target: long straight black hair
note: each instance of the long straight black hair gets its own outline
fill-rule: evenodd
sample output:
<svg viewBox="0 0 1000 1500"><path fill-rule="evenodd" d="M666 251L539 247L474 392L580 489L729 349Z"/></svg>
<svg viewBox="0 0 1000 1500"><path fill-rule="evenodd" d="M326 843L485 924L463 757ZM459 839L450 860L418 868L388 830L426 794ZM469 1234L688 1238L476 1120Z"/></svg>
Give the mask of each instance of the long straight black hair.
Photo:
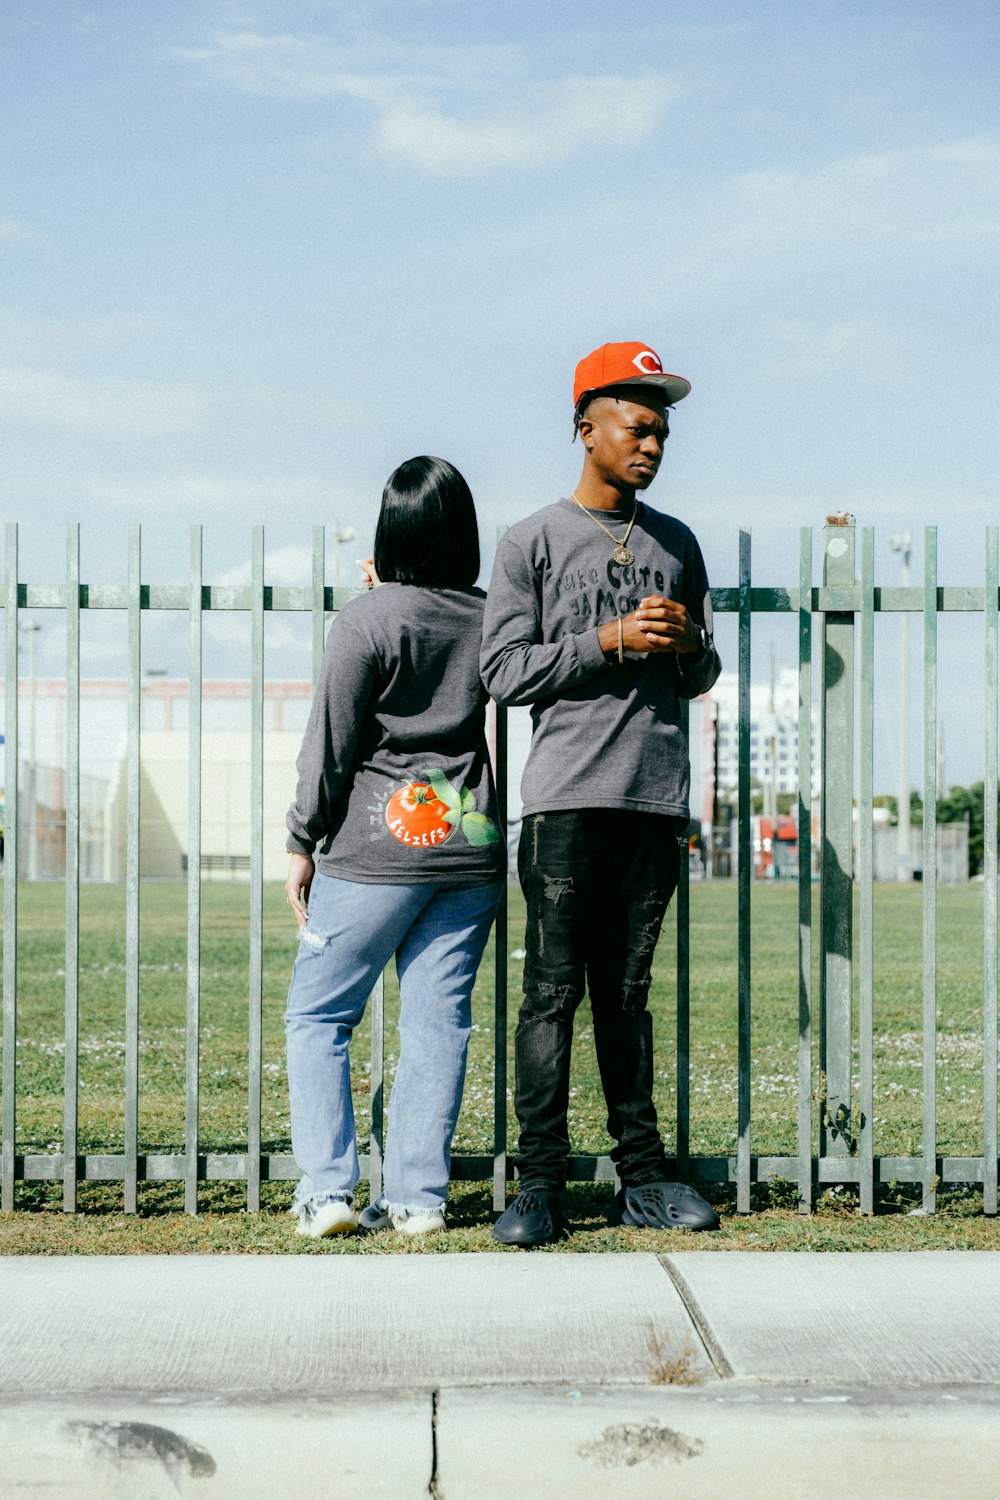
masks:
<svg viewBox="0 0 1000 1500"><path fill-rule="evenodd" d="M395 469L384 489L374 544L374 564L381 581L431 587L469 587L476 583L480 566L479 535L473 499L466 480L454 466L441 459L427 455L412 458Z"/></svg>

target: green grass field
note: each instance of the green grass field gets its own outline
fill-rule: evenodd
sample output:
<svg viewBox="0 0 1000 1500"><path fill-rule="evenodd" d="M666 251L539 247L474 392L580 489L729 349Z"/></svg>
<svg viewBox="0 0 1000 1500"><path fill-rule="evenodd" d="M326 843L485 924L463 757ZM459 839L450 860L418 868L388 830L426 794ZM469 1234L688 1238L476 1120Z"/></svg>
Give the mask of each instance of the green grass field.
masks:
<svg viewBox="0 0 1000 1500"><path fill-rule="evenodd" d="M59 1184L21 1183L16 1214L0 1217L0 1251L327 1250L289 1237L289 1184L265 1184L262 1214L241 1215L238 1184L205 1184L200 1219L183 1217L181 1184L141 1184L138 1219L122 1216L120 1184L83 1184L78 1216L63 1216ZM756 1214L736 1220L729 1189L718 1191L727 1226L711 1245L762 1248L883 1248L943 1244L1000 1245L995 1225L981 1217L981 1194L973 1188L945 1191L935 1219L906 1219L914 1189L884 1190L877 1219L860 1219L852 1193L833 1189L822 1197L812 1220L800 1219L787 1186L755 1189ZM723 883L692 887L691 1150L696 1154L732 1154L736 1143L736 887ZM897 1155L919 1154L921 1099L920 888L876 887L876 1152ZM209 884L204 890L201 1149L241 1151L246 1145L248 891L239 885ZM18 1152L58 1152L62 1146L64 895L61 885L23 885L20 898L18 1109ZM753 891L753 1149L755 1154L794 1153L797 1074L797 894L793 887L761 886ZM982 890L975 885L939 891L938 1151L951 1155L976 1155L982 1150ZM185 958L185 891L180 885L150 884L143 889L141 961L140 1150L172 1153L183 1148ZM81 951L80 1151L117 1152L123 1148L124 1006L124 893L120 887L90 886L82 890ZM263 1141L265 1152L290 1150L281 1015L295 944L294 928L279 886L265 896ZM476 990L469 1074L455 1150L478 1153L492 1149L493 1077L492 952L487 953ZM651 1002L658 1042L657 1103L669 1148L675 1136L675 943L670 917L657 953ZM588 1011L582 1009L577 1026L570 1125L574 1150L599 1153L608 1149ZM678 1242L678 1235L601 1230L601 1209L610 1189L579 1185L571 1189L571 1210L582 1230L570 1242L573 1249L657 1248ZM458 1184L453 1197L453 1229L429 1242L426 1250L491 1248L489 1194L484 1184ZM356 1104L362 1147L369 1131L368 1028L356 1040L354 1062ZM391 1234L335 1247L340 1252L420 1249ZM397 995L393 978L387 985L386 1071L394 1068ZM519 951L524 908L514 891L511 916L511 953ZM511 957L510 1044L520 989L520 961Z"/></svg>

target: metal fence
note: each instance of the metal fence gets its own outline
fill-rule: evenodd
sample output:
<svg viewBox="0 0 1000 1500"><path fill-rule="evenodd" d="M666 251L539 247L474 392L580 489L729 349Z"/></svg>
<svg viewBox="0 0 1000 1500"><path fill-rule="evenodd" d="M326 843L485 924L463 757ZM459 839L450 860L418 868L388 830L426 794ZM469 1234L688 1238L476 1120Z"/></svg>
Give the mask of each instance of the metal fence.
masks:
<svg viewBox="0 0 1000 1500"><path fill-rule="evenodd" d="M715 612L736 614L738 626L739 723L737 1148L734 1156L696 1156L690 1151L690 890L685 861L677 895L676 1153L670 1168L691 1181L735 1183L737 1211L750 1212L752 1185L777 1178L797 1181L800 1209L809 1213L818 1187L857 1184L862 1212L872 1213L879 1181L919 1183L924 1208L932 1212L939 1183L980 1181L986 1214L997 1212L997 883L998 531L987 530L982 586L939 588L935 529L926 532L922 586L875 587L873 531L862 530L858 578L854 524L824 526L822 579L813 582L813 528L802 528L797 588L753 587L750 534L740 533L738 584L712 590ZM291 1155L261 1152L262 1057L264 625L269 610L311 615L313 679L318 675L329 617L352 593L325 585L325 529L314 529L311 586L274 588L265 582L263 529L253 530L251 582L243 587L205 585L201 527L192 529L189 583L176 587L143 582L140 529L130 529L127 584L94 586L80 579L80 527L69 527L65 585L32 585L19 580L17 526L6 527L6 854L4 866L2 1209L13 1210L17 1180L62 1182L64 1209L76 1211L78 1183L85 1180L122 1181L125 1212L136 1212L139 1180L184 1181L186 1210L197 1212L200 1181L245 1182L247 1209L259 1209L261 1180L293 1180L298 1174ZM916 611L923 618L923 1087L920 1155L878 1156L874 1137L873 792L875 614ZM199 1138L201 955L203 618L211 609L247 613L251 638L250 922L247 978L249 1055L245 1151L205 1152ZM63 1151L59 1153L17 1153L19 612L25 609L61 610L65 618L67 672L65 781L66 875ZM982 1041L984 1118L981 1155L942 1158L937 1149L937 648L939 615L957 611L982 615L985 653L985 844ZM159 609L186 613L189 637L185 1147L178 1155L143 1152L139 1121L141 616ZM750 667L754 615L793 614L798 626L798 1151L790 1155L754 1155L751 1111L751 894ZM126 803L124 1152L82 1155L78 1148L80 937L80 618L83 609L117 610L127 617L128 661ZM492 1181L495 1207L501 1207L513 1169L507 1153L507 1051L494 1048L494 1152L453 1158L454 1177ZM812 817L811 792L814 631L817 620L822 779L820 850L819 996L813 995ZM374 1193L380 1191L383 1130L383 994L381 981L372 997L371 1142L361 1167ZM506 1039L508 1012L508 912L505 898L496 921L495 1038ZM859 1009L854 1027L853 832L856 775L858 788ZM610 1157L578 1155L571 1163L576 1180L613 1180ZM506 715L497 711L495 750L503 799L506 761ZM855 1041L858 1061L858 1113L853 1112Z"/></svg>

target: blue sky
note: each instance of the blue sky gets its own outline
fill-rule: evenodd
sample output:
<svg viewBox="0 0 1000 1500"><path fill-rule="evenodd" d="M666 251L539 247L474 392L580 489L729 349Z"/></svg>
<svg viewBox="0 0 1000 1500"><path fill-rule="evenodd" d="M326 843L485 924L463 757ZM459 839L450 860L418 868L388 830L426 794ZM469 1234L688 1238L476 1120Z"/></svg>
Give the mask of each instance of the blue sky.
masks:
<svg viewBox="0 0 1000 1500"><path fill-rule="evenodd" d="M996 87L1000 12L994 3L712 3L684 10L652 2L488 5L465 0L118 3L7 0L0 15L4 153L0 169L0 429L4 514L22 521L31 576L59 574L63 521L88 522L87 572L112 578L124 569L121 523L142 520L160 577L182 572L190 521L209 526L209 567L232 573L248 555L247 525L266 523L273 576L307 577L305 545L313 523L352 524L369 540L385 475L412 452L435 451L460 464L479 502L484 536L574 486L580 453L570 445L570 390L575 360L608 338L645 339L694 386L675 418L667 461L650 499L695 525L716 584L735 581L737 529L751 526L760 582L789 582L797 571L798 527L845 507L879 530L879 578L899 577L885 534L938 522L942 578L960 583L981 577L982 527L996 519L1000 137Z"/></svg>

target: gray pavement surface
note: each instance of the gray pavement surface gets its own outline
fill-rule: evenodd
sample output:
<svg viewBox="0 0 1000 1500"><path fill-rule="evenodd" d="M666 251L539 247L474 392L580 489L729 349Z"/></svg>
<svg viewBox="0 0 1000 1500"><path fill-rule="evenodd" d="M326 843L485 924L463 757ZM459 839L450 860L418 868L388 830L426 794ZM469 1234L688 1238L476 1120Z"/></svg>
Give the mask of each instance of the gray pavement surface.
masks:
<svg viewBox="0 0 1000 1500"><path fill-rule="evenodd" d="M1000 1492L1000 1402L988 1399L981 1388L963 1394L911 1393L906 1400L872 1389L766 1387L751 1391L729 1381L700 1390L623 1389L494 1393L487 1402L480 1391L443 1390L436 1419L441 1500L492 1500L496 1497L570 1497L575 1500L833 1500L833 1496L859 1500L939 1500L943 1496L989 1500Z"/></svg>
<svg viewBox="0 0 1000 1500"><path fill-rule="evenodd" d="M669 1257L690 1306L701 1315L720 1341L734 1375L774 1380L824 1380L909 1386L995 1381L1000 1373L1000 1253L942 1251L909 1253L731 1254L700 1252Z"/></svg>
<svg viewBox="0 0 1000 1500"><path fill-rule="evenodd" d="M75 1500L150 1500L181 1494L214 1499L299 1496L530 1500L719 1495L767 1500L849 1493L853 1497L990 1497L1000 1486L1000 1252L924 1252L909 1254L765 1254L694 1251L675 1256L554 1254L262 1257L0 1258L0 1498L73 1496Z"/></svg>
<svg viewBox="0 0 1000 1500"><path fill-rule="evenodd" d="M346 1256L14 1257L0 1263L4 1294L0 1310L0 1393L118 1391L154 1394L334 1394L346 1391L486 1383L631 1382L646 1380L649 1328L679 1350L689 1338L689 1321L680 1297L655 1256L452 1255ZM692 1358L705 1375L713 1372L699 1340L694 1340Z"/></svg>

